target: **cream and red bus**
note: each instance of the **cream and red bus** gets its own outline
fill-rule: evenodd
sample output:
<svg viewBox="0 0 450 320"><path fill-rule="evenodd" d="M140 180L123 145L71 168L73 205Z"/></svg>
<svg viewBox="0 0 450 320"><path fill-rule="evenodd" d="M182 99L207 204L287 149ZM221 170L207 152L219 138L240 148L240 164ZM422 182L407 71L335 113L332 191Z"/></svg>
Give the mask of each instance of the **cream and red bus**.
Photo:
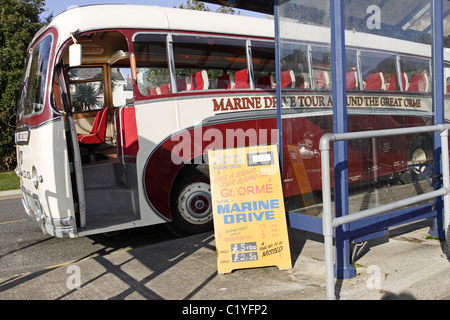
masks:
<svg viewBox="0 0 450 320"><path fill-rule="evenodd" d="M116 5L100 5L73 8L57 16L35 36L29 47L20 101L16 109L17 124L16 133L17 165L16 172L20 178L23 205L28 214L36 220L43 231L56 237L73 237L164 223L180 236L212 229L212 210L207 150L254 145L278 144L273 20L150 6ZM284 35L280 51L280 84L282 91L283 176L286 206L289 211L305 206L302 196L302 181L314 192L321 189L319 141L322 134L333 131L329 31L313 25L296 25L295 40L289 41L289 35ZM430 45L350 32L347 37L348 131L372 130L432 124ZM380 177L402 177L413 160L432 160L432 138L426 135L380 140L375 148L366 142L357 141L349 143L349 182L364 183ZM300 174L294 160L301 160Z"/></svg>

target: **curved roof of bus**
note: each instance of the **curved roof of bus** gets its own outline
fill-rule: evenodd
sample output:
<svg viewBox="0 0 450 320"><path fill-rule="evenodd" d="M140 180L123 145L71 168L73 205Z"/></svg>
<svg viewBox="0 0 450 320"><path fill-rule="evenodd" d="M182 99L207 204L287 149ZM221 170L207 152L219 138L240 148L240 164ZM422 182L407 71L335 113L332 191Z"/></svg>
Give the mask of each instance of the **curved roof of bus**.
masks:
<svg viewBox="0 0 450 320"><path fill-rule="evenodd" d="M110 5L91 5L72 8L58 15L44 28L35 36L37 37L48 28L55 27L60 31L59 44L66 41L72 32L76 33L104 29L128 28L166 30L191 31L274 38L274 20L201 11L153 6L141 5L112 4ZM427 56L431 55L431 46L392 38L357 32L346 31L346 41L348 45L396 52L411 53ZM280 28L280 38L288 38L301 39L307 42L330 42L330 28L311 25L307 25L289 21L280 21L292 26ZM445 52L446 58L449 53Z"/></svg>
<svg viewBox="0 0 450 320"><path fill-rule="evenodd" d="M116 4L114 5L92 5L72 8L56 16L45 29L53 26L59 30L60 36L60 41L64 41L70 37L70 33L112 28L160 29L163 30L167 29L185 31L193 31L230 34L237 35L246 35L262 37L274 37L274 20L200 11L160 7L156 6L136 5L124 5Z"/></svg>

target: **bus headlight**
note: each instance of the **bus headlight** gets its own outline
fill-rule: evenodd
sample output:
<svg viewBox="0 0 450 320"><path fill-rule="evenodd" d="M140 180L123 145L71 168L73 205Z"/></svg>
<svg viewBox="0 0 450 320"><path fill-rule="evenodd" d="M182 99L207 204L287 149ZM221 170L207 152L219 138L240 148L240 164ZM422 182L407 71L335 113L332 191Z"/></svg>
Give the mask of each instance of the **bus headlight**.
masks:
<svg viewBox="0 0 450 320"><path fill-rule="evenodd" d="M43 177L39 175L38 174L36 169L34 165L32 168L32 174L31 176L34 187L37 189L39 185L39 183L42 183L43 181Z"/></svg>
<svg viewBox="0 0 450 320"><path fill-rule="evenodd" d="M19 179L22 175L22 170L18 167L16 167L15 172L18 178L19 176Z"/></svg>

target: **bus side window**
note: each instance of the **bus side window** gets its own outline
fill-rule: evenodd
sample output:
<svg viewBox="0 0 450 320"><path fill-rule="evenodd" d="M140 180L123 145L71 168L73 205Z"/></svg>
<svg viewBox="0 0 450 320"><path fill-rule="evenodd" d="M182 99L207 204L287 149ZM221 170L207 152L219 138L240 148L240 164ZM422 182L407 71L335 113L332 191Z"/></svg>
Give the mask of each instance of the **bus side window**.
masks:
<svg viewBox="0 0 450 320"><path fill-rule="evenodd" d="M133 86L131 78L131 69L128 65L123 67L111 67L111 78L112 98L113 106L118 107L133 103L134 99L133 94Z"/></svg>
<svg viewBox="0 0 450 320"><path fill-rule="evenodd" d="M402 74L406 75L409 81L409 85L403 90L413 92L431 92L430 66L429 61L430 60L413 57L400 56L400 67Z"/></svg>
<svg viewBox="0 0 450 320"><path fill-rule="evenodd" d="M450 94L450 64L445 63L444 66L444 77L445 81L444 86L444 93L446 94Z"/></svg>
<svg viewBox="0 0 450 320"><path fill-rule="evenodd" d="M363 83L363 90L393 90L394 87L389 88L391 83L397 83L396 74L396 56L392 54L365 51L361 51L361 72Z"/></svg>
<svg viewBox="0 0 450 320"><path fill-rule="evenodd" d="M312 59L313 77L314 89L321 90L330 90L332 86L331 79L331 50L329 46L313 46L312 49Z"/></svg>
<svg viewBox="0 0 450 320"><path fill-rule="evenodd" d="M104 72L102 66L93 66L91 67L81 67L71 68L68 72L70 90L70 94L72 106L75 113L78 112L90 111L103 109L105 104L104 87Z"/></svg>
<svg viewBox="0 0 450 320"><path fill-rule="evenodd" d="M61 86L60 84L57 76L55 72L54 78L53 85L52 104L54 108L60 112L64 112L64 108L63 108L61 92L60 87Z"/></svg>
<svg viewBox="0 0 450 320"><path fill-rule="evenodd" d="M140 94L144 96L152 96L162 94L161 85L164 88L170 89L167 85L170 81L167 62L166 45L166 41L167 35L163 34L150 34L142 33L136 35L134 41L134 49L136 58L137 78L138 89Z"/></svg>
<svg viewBox="0 0 450 320"><path fill-rule="evenodd" d="M301 89L310 88L310 81L308 57L308 49L306 45L300 45L296 43L282 42L281 45L281 84L282 88L299 88ZM293 80L289 81L291 76L293 76Z"/></svg>
<svg viewBox="0 0 450 320"><path fill-rule="evenodd" d="M346 89L349 90L354 90L359 89L359 80L357 68L357 59L356 50L347 49L346 52Z"/></svg>
<svg viewBox="0 0 450 320"><path fill-rule="evenodd" d="M252 40L251 43L252 60L255 83L255 88L268 89L275 88L275 58L274 43L271 41L258 41Z"/></svg>
<svg viewBox="0 0 450 320"><path fill-rule="evenodd" d="M25 79L24 88L21 100L24 111L24 116L30 116L41 113L44 108L48 70L49 60L53 38L50 36L46 36L39 44L35 46L31 54L28 68L29 72L28 78Z"/></svg>
<svg viewBox="0 0 450 320"><path fill-rule="evenodd" d="M178 35L173 35L173 47L177 92L208 90L209 89L221 89L226 90L235 89L236 72L247 68L246 49L246 40L233 38L202 36Z"/></svg>

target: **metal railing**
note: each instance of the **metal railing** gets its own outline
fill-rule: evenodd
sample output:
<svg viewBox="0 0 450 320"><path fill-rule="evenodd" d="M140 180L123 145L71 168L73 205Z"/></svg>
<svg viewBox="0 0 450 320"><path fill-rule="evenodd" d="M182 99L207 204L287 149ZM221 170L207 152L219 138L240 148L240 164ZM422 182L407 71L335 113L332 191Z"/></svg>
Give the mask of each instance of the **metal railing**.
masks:
<svg viewBox="0 0 450 320"><path fill-rule="evenodd" d="M322 180L323 212L322 220L325 249L326 277L327 299L332 300L336 299L334 284L333 255L333 229L343 224L397 209L422 201L431 199L440 196L444 196L444 228L448 227L450 220L450 186L449 163L448 133L450 125L435 125L429 126L358 132L345 133L339 134L325 134L320 141ZM333 217L332 211L331 192L330 165L330 143L340 141L371 138L409 134L425 133L426 132L440 132L441 140L442 173L443 179L443 187L437 190L394 202L340 217Z"/></svg>

